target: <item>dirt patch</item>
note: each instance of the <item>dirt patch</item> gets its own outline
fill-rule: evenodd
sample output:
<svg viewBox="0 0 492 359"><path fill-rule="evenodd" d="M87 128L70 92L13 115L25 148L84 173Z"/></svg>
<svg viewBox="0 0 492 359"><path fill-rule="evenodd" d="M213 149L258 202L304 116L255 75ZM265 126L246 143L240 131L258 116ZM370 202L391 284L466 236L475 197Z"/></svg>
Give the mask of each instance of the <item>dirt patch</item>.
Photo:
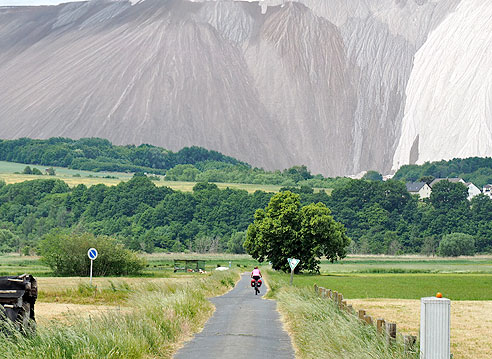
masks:
<svg viewBox="0 0 492 359"><path fill-rule="evenodd" d="M451 304L451 351L456 359L490 359L492 356L492 322L492 301L453 301ZM358 300L348 300L349 304L351 304L357 309L365 309L374 319L383 318L387 321L397 323L398 331L409 334L418 335L420 324L420 300L372 299L360 299Z"/></svg>
<svg viewBox="0 0 492 359"><path fill-rule="evenodd" d="M112 311L124 312L130 310L125 307L113 306L91 305L70 304L58 303L41 303L37 302L35 305L36 315L36 321L42 325L46 325L54 321L69 321L75 317L80 317L97 316Z"/></svg>

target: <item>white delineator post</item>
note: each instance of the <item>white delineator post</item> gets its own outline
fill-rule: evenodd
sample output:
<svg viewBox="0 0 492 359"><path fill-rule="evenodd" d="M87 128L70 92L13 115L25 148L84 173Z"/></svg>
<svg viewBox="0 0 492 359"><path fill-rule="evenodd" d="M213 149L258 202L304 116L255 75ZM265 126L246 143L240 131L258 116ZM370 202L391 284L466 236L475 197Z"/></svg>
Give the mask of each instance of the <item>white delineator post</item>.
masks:
<svg viewBox="0 0 492 359"><path fill-rule="evenodd" d="M421 313L420 336L420 359L450 359L450 312L451 300L444 298L426 297L421 299Z"/></svg>

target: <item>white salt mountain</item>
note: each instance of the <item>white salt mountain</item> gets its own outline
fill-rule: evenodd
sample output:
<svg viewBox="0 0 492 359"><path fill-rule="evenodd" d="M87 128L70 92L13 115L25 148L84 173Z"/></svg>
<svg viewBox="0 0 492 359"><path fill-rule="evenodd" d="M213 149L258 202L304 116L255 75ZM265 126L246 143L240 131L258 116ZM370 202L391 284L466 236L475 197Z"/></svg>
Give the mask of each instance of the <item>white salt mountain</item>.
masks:
<svg viewBox="0 0 492 359"><path fill-rule="evenodd" d="M457 157L462 158L474 156L492 156L492 4L478 0L463 0L454 13L450 14L429 37L427 41L416 54L414 68L407 87L407 99L399 144L394 157L394 168L410 162L422 163L437 159L451 159Z"/></svg>
<svg viewBox="0 0 492 359"><path fill-rule="evenodd" d="M91 136L105 137L116 143L150 143L174 150L193 144L216 150L268 169L279 169L303 163L314 172L329 175L343 175L371 169L387 172L393 165L428 159L425 141L435 141L415 123L429 123L411 111L424 111L442 95L455 97L440 102L449 112L433 108L432 122L442 144L449 132L438 129L439 118L460 121L460 126L491 124L490 107L490 52L480 51L478 47L491 42L492 32L486 18L492 6L471 0L303 0L288 2L278 0L240 1L227 0L209 1L162 0L126 1L93 0L88 2L25 8L0 8L0 138L65 136L75 138ZM442 83L439 92L432 90L433 83L438 83L445 70L454 69L458 83ZM452 51L452 43L475 43L472 55ZM433 159L456 156L461 149L448 147ZM466 154L492 155L490 138L481 141L484 151ZM465 93L473 96L464 107L473 109L468 118L462 104ZM467 58L474 70L455 65ZM460 102L461 115L452 111L450 104ZM418 91L419 85L427 88L425 99ZM482 87L469 87L478 79L483 80ZM430 64L443 64L443 68L426 68ZM483 16L478 25L470 16ZM418 135L418 151L411 149ZM474 32L481 39L467 39Z"/></svg>

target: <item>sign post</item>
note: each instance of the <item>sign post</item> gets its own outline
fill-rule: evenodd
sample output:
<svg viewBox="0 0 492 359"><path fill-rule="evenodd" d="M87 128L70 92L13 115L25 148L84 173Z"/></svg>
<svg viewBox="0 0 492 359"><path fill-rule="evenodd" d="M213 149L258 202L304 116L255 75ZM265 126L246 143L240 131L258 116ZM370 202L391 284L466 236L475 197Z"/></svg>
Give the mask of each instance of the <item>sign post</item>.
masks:
<svg viewBox="0 0 492 359"><path fill-rule="evenodd" d="M92 287L92 283L93 265L93 261L97 258L98 254L97 250L94 248L90 248L87 253L90 260L90 284Z"/></svg>
<svg viewBox="0 0 492 359"><path fill-rule="evenodd" d="M294 284L293 283L293 280L294 270L301 260L293 258L288 258L288 262L291 269L290 285Z"/></svg>

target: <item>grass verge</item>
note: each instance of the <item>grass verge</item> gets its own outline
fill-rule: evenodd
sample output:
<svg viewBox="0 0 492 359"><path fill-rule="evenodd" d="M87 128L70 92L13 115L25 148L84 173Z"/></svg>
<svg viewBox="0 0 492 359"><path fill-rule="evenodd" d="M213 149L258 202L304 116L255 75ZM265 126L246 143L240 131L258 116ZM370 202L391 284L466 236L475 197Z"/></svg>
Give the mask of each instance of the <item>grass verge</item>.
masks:
<svg viewBox="0 0 492 359"><path fill-rule="evenodd" d="M130 295L126 304L129 310L121 311L110 311L97 316L85 318L75 317L68 323L54 322L46 326L38 326L36 334L27 337L10 330L0 330L0 358L37 358L41 357L53 359L72 358L82 359L89 358L170 358L181 342L199 330L213 312L213 307L206 297L222 294L232 287L239 276L237 272L215 272L208 276L185 282L155 284L157 283L144 283Z"/></svg>
<svg viewBox="0 0 492 359"><path fill-rule="evenodd" d="M403 359L418 358L417 350L406 351L400 337L394 345L388 345L384 337L378 334L374 326L364 325L354 315L343 312L337 309L333 302L317 297L312 288L289 287L268 272L267 278L271 288L269 296L277 300L279 310L283 316L288 330L292 338L296 352L296 358L304 359L317 358L337 359L342 358L365 359L369 358L388 359Z"/></svg>

